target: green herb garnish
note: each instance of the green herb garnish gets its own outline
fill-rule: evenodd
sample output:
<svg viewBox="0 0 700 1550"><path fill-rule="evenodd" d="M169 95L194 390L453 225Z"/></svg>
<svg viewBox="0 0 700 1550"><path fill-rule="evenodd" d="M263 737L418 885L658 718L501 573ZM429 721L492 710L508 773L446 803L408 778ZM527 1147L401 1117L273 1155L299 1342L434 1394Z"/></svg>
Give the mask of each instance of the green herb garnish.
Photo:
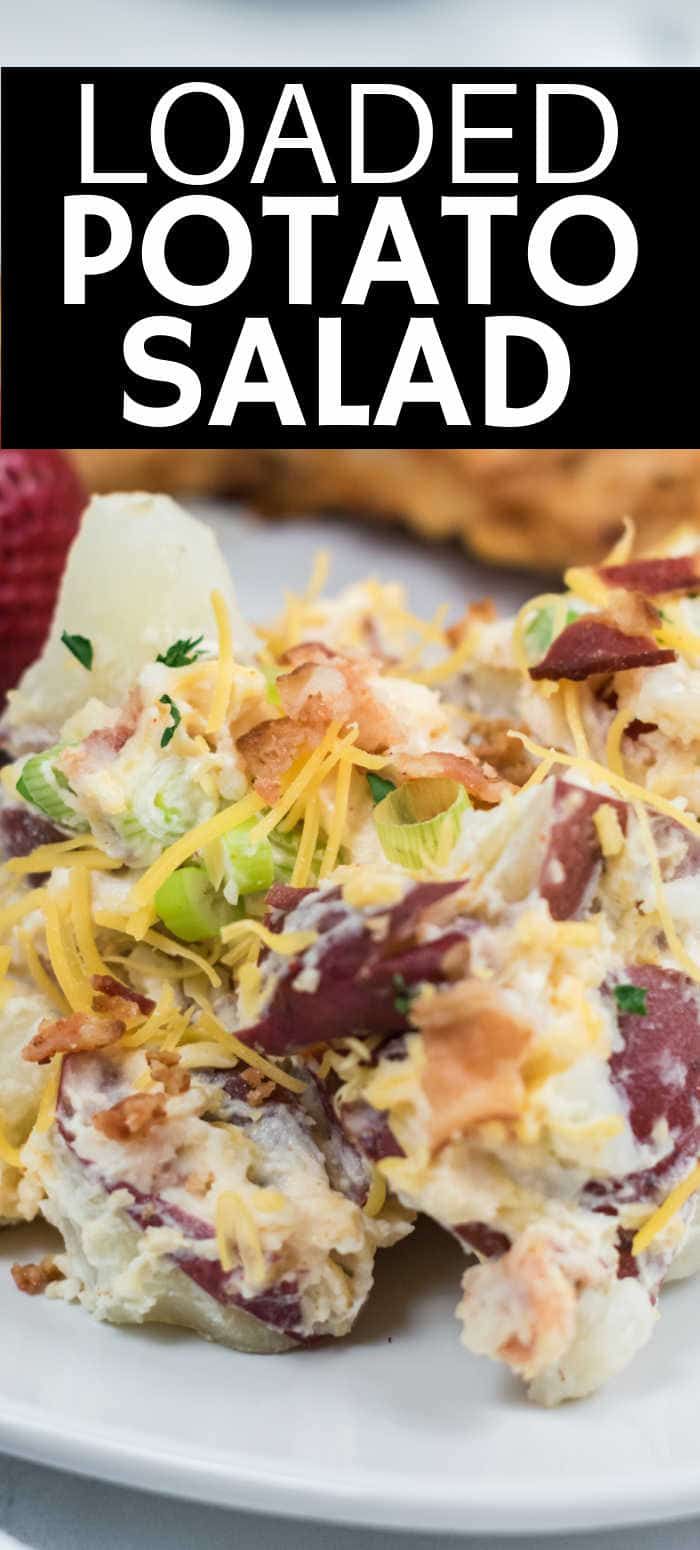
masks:
<svg viewBox="0 0 700 1550"><path fill-rule="evenodd" d="M625 1013L642 1016L647 1015L647 989L631 984L620 984L614 988L615 999L619 1010Z"/></svg>
<svg viewBox="0 0 700 1550"><path fill-rule="evenodd" d="M92 642L87 638L77 634L72 635L65 631L61 635L62 642L84 668L89 671L93 668L93 649Z"/></svg>
<svg viewBox="0 0 700 1550"><path fill-rule="evenodd" d="M409 1014L412 1002L417 992L415 988L407 986L404 975L397 973L392 976L392 984L394 991L394 1007L399 1014L405 1016Z"/></svg>
<svg viewBox="0 0 700 1550"><path fill-rule="evenodd" d="M165 652L157 654L156 661L170 668L178 668L191 665L204 655L204 652L197 649L203 640L203 634L195 638L182 638L177 640L169 646Z"/></svg>
<svg viewBox="0 0 700 1550"><path fill-rule="evenodd" d="M161 748L167 747L171 741L177 728L181 721L181 714L177 706L169 695L166 694L160 697L160 703L169 705L171 709L171 718L164 730L162 735L160 744Z"/></svg>
<svg viewBox="0 0 700 1550"><path fill-rule="evenodd" d="M376 805L380 802L388 795L396 789L395 783L383 778L377 774L372 772L367 772L367 780L374 804Z"/></svg>

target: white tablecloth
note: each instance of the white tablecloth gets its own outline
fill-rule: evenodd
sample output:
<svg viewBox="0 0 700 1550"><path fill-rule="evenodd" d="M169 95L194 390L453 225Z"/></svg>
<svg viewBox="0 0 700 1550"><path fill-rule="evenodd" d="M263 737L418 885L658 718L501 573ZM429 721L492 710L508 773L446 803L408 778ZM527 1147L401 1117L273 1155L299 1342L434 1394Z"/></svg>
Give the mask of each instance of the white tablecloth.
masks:
<svg viewBox="0 0 700 1550"><path fill-rule="evenodd" d="M692 64L700 62L700 13L696 0L465 0L137 0L22 0L20 5L0 4L0 59L3 64L266 64L354 63L496 65L614 65ZM347 1550L435 1550L435 1538L288 1523L174 1502L67 1476L17 1461L0 1458L0 1526L34 1550L189 1550L203 1544L210 1550ZM697 1550L700 1527L697 1523L595 1535L588 1543L597 1550ZM558 1536L547 1541L552 1550L570 1550L571 1539ZM522 1540L523 1550L534 1550L542 1541ZM512 1541L492 1540L493 1550Z"/></svg>

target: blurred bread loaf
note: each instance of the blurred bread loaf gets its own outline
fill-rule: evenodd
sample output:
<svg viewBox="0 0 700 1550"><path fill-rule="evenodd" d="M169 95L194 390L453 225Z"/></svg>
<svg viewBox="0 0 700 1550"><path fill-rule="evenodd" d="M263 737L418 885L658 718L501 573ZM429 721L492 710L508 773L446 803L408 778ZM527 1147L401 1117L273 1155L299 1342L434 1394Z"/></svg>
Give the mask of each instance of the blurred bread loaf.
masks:
<svg viewBox="0 0 700 1550"><path fill-rule="evenodd" d="M635 519L640 543L649 543L678 523L700 521L700 449L418 450L140 450L72 452L90 489L138 488L225 493L248 499L258 510L277 515L332 509L397 519L431 538L458 537L483 559L504 564L559 569L575 560L588 563L602 556L614 540L626 515Z"/></svg>

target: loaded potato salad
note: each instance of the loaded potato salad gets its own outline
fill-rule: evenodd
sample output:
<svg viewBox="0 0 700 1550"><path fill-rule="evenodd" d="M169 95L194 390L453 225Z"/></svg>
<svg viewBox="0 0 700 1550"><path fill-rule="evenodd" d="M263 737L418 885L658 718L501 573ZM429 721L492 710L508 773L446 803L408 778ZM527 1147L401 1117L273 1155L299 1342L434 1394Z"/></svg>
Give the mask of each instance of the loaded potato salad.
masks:
<svg viewBox="0 0 700 1550"><path fill-rule="evenodd" d="M42 1214L62 1234L63 1253L13 1270L20 1289L78 1301L102 1320L175 1322L246 1351L279 1351L348 1332L371 1290L374 1254L402 1238L422 1211L451 1233L466 1251L458 1316L466 1348L505 1362L545 1405L588 1393L625 1365L652 1334L662 1282L700 1266L700 1238L694 1226L700 1143L700 815L698 686L700 555L681 534L662 555L633 559L627 531L604 566L568 572L563 591L534 599L509 621L480 603L455 622L417 619L396 586L367 582L326 600L321 560L303 597L289 596L282 617L255 631L243 621L213 535L164 498L113 496L92 501L72 549L46 650L12 695L3 725L0 916L0 1215L12 1222Z"/></svg>

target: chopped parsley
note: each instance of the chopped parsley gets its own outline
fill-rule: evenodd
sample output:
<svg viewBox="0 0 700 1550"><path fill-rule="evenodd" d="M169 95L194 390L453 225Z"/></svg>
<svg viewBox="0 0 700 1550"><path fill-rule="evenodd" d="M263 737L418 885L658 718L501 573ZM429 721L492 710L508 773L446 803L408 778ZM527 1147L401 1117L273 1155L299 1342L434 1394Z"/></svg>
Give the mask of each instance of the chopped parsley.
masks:
<svg viewBox="0 0 700 1550"><path fill-rule="evenodd" d="M84 668L89 671L93 668L93 648L91 640L78 634L70 634L64 630L61 637L62 642Z"/></svg>
<svg viewBox="0 0 700 1550"><path fill-rule="evenodd" d="M392 984L394 991L394 1007L399 1014L406 1016L410 1013L411 1004L417 992L415 987L409 987L406 983L404 976L399 973L392 975Z"/></svg>
<svg viewBox="0 0 700 1550"><path fill-rule="evenodd" d="M620 984L614 988L615 1000L620 1011L625 1013L642 1016L647 1015L647 989L631 984Z"/></svg>
<svg viewBox="0 0 700 1550"><path fill-rule="evenodd" d="M178 668L191 665L204 655L203 651L197 649L203 640L203 634L195 638L181 638L172 643L165 652L157 654L156 661L170 668Z"/></svg>
<svg viewBox="0 0 700 1550"><path fill-rule="evenodd" d="M171 718L165 728L162 735L160 744L161 748L166 748L171 741L177 728L181 721L181 714L177 706L169 695L166 694L160 697L160 703L169 705L171 709Z"/></svg>
<svg viewBox="0 0 700 1550"><path fill-rule="evenodd" d="M384 798L396 789L396 785L391 781L383 778L377 774L372 772L367 772L367 781L375 806L384 799Z"/></svg>

